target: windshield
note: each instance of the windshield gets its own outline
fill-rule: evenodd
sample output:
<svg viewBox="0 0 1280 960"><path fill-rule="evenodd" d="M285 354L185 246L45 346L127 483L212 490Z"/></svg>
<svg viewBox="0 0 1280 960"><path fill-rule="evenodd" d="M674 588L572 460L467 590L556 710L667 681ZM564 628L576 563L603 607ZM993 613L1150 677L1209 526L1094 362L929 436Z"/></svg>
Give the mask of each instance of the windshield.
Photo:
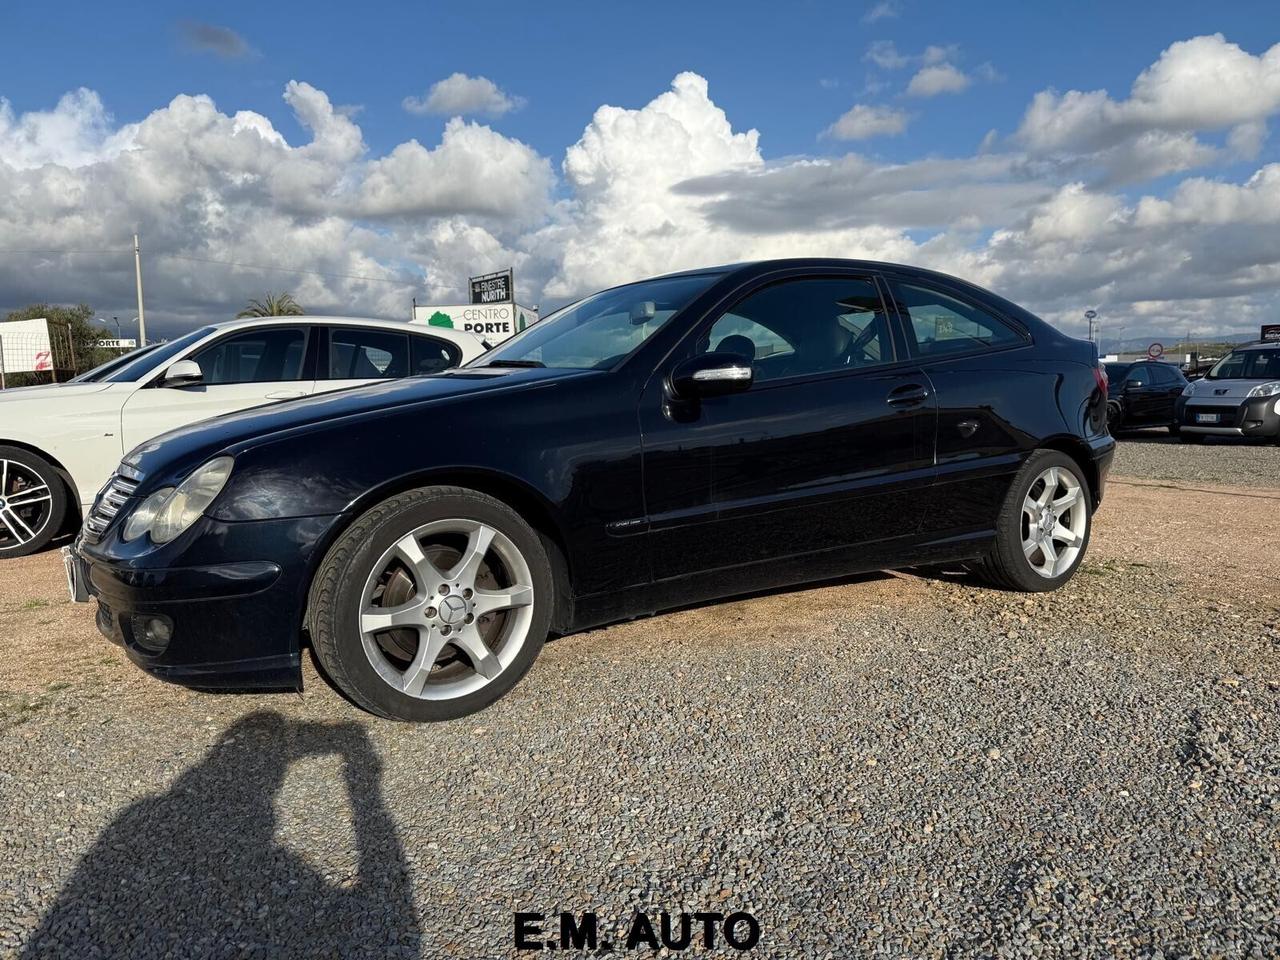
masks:
<svg viewBox="0 0 1280 960"><path fill-rule="evenodd" d="M208 325L169 342L157 345L152 349L148 348L146 352L139 351L132 355L134 359L101 378L107 382L134 382L146 376L191 345L212 333L216 328Z"/></svg>
<svg viewBox="0 0 1280 960"><path fill-rule="evenodd" d="M581 369L607 369L618 363L657 331L678 311L719 277L718 273L657 279L606 290L561 309L479 358L470 366L539 366Z"/></svg>
<svg viewBox="0 0 1280 960"><path fill-rule="evenodd" d="M1280 347L1273 349L1257 349L1232 351L1216 363L1205 377L1210 380L1229 379L1262 380L1280 379Z"/></svg>
<svg viewBox="0 0 1280 960"><path fill-rule="evenodd" d="M151 344L144 347L138 348L111 359L69 380L69 383L97 382L105 379L108 374L145 354L155 350L161 344Z"/></svg>

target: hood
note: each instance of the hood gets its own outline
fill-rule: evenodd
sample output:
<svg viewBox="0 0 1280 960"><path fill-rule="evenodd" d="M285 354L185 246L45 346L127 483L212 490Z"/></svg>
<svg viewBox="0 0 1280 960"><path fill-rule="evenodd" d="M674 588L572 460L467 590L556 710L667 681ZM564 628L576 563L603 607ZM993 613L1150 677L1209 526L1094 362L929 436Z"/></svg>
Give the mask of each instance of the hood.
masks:
<svg viewBox="0 0 1280 960"><path fill-rule="evenodd" d="M497 391L516 392L539 389L565 379L602 375L591 370L488 368L480 370L454 370L432 376L401 379L320 394L311 397L251 408L180 428L143 443L126 456L125 462L149 474L161 466L193 465L220 450L236 447L246 448L285 432L324 428L339 420L357 423L361 418L377 416L396 409L410 410L421 405L441 403L465 403L469 396L486 395Z"/></svg>
<svg viewBox="0 0 1280 960"><path fill-rule="evenodd" d="M1248 397L1251 391L1264 383L1274 382L1274 378L1270 379L1218 379L1212 380L1205 378L1191 382L1191 391L1187 396L1199 398L1216 399L1244 399Z"/></svg>
<svg viewBox="0 0 1280 960"><path fill-rule="evenodd" d="M77 397L100 392L110 388L110 383L93 382L91 383L73 383L51 384L12 388L0 390L0 403L27 400L46 400L55 397Z"/></svg>

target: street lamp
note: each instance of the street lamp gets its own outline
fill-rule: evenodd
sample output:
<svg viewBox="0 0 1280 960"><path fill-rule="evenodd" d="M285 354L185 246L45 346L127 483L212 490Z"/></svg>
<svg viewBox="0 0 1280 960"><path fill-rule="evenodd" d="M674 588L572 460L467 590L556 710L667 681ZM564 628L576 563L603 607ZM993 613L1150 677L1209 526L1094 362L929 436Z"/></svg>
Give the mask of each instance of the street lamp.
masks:
<svg viewBox="0 0 1280 960"><path fill-rule="evenodd" d="M1097 310L1089 309L1083 313L1088 325L1088 340L1095 343L1095 322L1098 315Z"/></svg>

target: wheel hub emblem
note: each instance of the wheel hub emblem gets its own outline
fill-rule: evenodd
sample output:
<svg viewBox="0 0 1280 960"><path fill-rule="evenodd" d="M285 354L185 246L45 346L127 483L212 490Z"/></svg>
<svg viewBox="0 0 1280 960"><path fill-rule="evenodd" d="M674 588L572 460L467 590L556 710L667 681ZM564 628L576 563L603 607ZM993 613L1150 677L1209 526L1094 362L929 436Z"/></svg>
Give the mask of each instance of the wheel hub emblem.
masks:
<svg viewBox="0 0 1280 960"><path fill-rule="evenodd" d="M445 624L454 625L464 621L467 611L467 604L461 596L451 595L442 599L439 605L439 612L440 618Z"/></svg>

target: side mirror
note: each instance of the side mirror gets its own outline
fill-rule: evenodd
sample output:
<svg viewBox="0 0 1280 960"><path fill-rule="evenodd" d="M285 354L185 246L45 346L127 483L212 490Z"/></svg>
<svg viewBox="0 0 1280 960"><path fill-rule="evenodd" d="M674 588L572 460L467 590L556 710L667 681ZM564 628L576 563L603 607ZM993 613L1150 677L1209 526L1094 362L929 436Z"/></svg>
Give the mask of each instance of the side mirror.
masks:
<svg viewBox="0 0 1280 960"><path fill-rule="evenodd" d="M1126 392L1141 389L1146 385L1131 379L1124 382L1124 389Z"/></svg>
<svg viewBox="0 0 1280 960"><path fill-rule="evenodd" d="M736 354L712 352L699 355L680 363L671 375L671 388L676 397L682 399L717 396L741 392L750 388L753 382L753 371L751 363L745 358Z"/></svg>
<svg viewBox="0 0 1280 960"><path fill-rule="evenodd" d="M161 381L160 385L164 387L180 387L196 385L203 383L203 373L199 364L191 360L181 360L174 363L167 368Z"/></svg>

